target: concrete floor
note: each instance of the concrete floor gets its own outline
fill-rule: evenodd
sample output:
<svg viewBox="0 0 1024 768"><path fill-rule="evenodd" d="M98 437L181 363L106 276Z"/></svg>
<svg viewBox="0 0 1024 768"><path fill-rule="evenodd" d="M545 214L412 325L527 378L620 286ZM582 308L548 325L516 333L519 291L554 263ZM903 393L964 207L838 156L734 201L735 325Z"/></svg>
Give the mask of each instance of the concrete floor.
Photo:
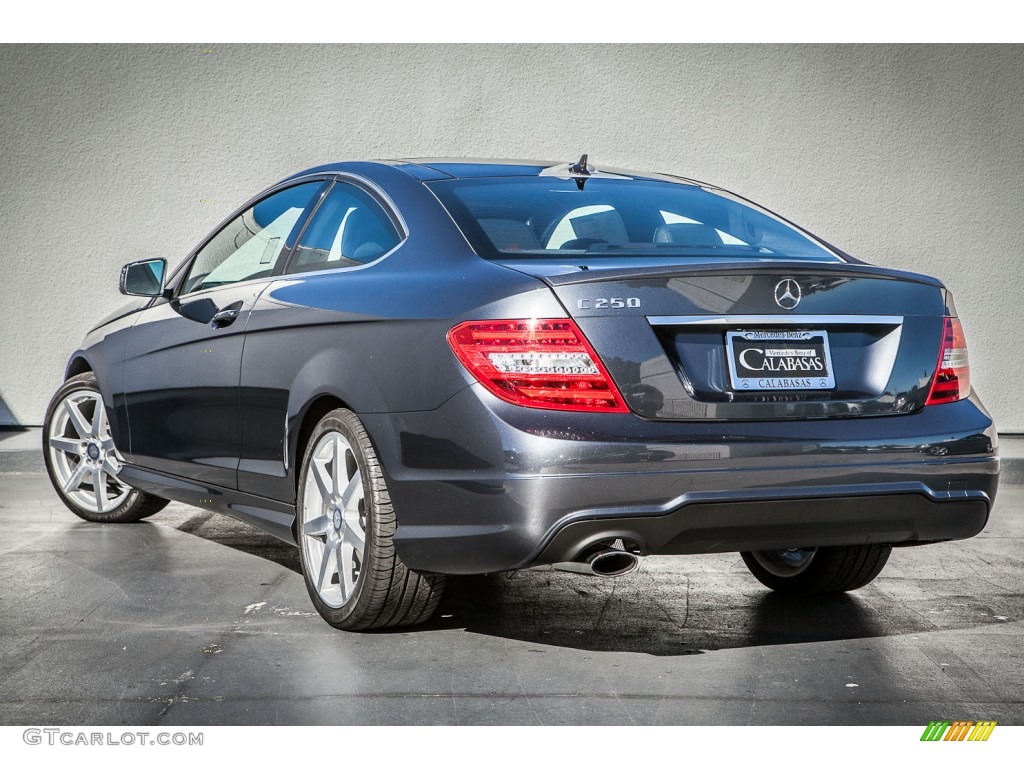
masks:
<svg viewBox="0 0 1024 768"><path fill-rule="evenodd" d="M416 630L353 635L332 630L312 612L298 569L297 551L232 520L178 504L139 525L106 526L84 523L65 510L40 474L0 474L0 724L114 725L291 724L923 724L935 719L995 719L1001 724L1024 724L1024 488L1003 488L988 529L974 540L895 551L881 577L855 594L821 600L787 601L766 591L748 574L738 555L647 559L638 573L619 580L600 580L566 574L526 573L454 580L435 620Z"/></svg>

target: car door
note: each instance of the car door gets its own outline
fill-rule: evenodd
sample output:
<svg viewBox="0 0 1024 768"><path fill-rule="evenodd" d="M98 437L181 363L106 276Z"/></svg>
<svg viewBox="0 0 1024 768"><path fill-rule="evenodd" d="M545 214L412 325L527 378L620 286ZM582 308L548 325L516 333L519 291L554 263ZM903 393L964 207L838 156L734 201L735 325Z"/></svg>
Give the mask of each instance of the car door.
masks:
<svg viewBox="0 0 1024 768"><path fill-rule="evenodd" d="M245 328L253 305L289 253L298 233L328 183L319 180L278 189L232 218L199 249L173 285L171 296L142 312L128 340L125 361L125 399L130 435L130 461L140 466L196 480L203 484L235 489L241 436L238 386Z"/></svg>

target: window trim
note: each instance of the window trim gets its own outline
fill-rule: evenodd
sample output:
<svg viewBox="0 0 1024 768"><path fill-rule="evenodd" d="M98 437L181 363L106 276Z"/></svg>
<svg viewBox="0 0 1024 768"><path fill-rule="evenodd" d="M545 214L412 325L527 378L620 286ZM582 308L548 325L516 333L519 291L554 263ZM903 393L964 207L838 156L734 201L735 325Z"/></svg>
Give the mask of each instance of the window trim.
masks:
<svg viewBox="0 0 1024 768"><path fill-rule="evenodd" d="M332 184L321 197L306 219L286 260L283 261L279 276L289 278L311 276L327 273L362 270L376 265L387 258L405 243L409 236L408 226L394 202L382 188L368 179L345 172L336 172L332 178ZM365 193L379 205L393 225L398 236L398 243L372 261L354 266L338 266L315 270L299 271L289 271L292 266L292 262L307 230L327 197L337 184L347 184L356 188Z"/></svg>

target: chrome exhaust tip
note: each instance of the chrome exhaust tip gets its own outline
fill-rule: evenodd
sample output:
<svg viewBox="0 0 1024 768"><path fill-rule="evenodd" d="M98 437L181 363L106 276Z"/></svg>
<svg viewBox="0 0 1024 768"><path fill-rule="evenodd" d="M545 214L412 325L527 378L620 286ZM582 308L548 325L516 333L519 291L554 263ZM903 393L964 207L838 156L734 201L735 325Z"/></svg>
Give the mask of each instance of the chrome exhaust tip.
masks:
<svg viewBox="0 0 1024 768"><path fill-rule="evenodd" d="M557 563L551 566L553 570L611 578L626 575L636 570L639 565L639 557L632 553L614 548L604 548L579 561Z"/></svg>
<svg viewBox="0 0 1024 768"><path fill-rule="evenodd" d="M595 575L606 577L616 577L626 575L636 570L639 565L639 558L634 554L620 550L610 549L601 551L589 558L589 562L591 569Z"/></svg>

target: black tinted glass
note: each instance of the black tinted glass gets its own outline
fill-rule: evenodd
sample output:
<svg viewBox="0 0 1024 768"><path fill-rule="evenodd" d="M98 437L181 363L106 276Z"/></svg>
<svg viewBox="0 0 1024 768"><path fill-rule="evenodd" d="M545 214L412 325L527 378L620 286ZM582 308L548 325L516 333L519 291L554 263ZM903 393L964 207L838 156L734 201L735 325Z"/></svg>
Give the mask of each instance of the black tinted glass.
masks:
<svg viewBox="0 0 1024 768"><path fill-rule="evenodd" d="M293 243L301 224L303 212L312 202L323 185L321 180L284 189L266 198L234 219L211 239L196 256L182 290L183 294L242 281L271 276L278 259Z"/></svg>
<svg viewBox="0 0 1024 768"><path fill-rule="evenodd" d="M591 178L580 187L574 178L542 177L444 180L429 184L479 253L486 257L563 258L567 255L667 257L839 260L837 256L813 239L770 214L723 192L688 184L630 179Z"/></svg>
<svg viewBox="0 0 1024 768"><path fill-rule="evenodd" d="M286 269L288 273L358 266L377 260L400 242L400 236L390 218L378 202L366 192L350 184L338 182L332 189L313 217Z"/></svg>

